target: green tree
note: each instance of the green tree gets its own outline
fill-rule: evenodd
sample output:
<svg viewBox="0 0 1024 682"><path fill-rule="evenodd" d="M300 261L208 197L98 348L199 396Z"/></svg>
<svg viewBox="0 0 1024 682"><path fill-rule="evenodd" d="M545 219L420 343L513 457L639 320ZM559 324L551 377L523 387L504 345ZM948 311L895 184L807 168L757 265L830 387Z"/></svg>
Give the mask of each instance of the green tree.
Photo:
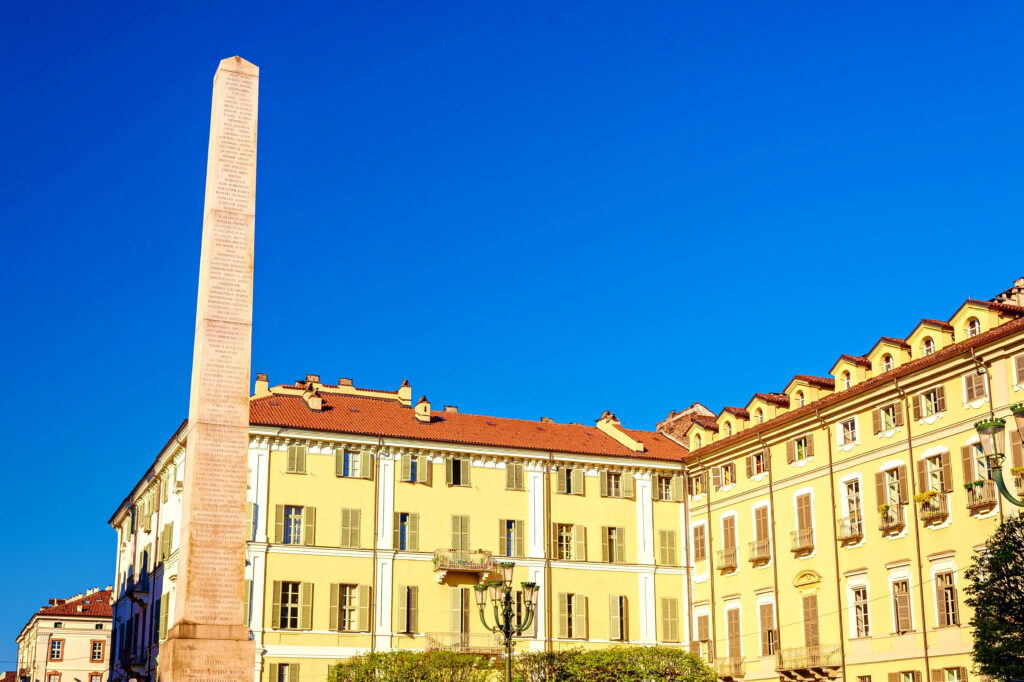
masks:
<svg viewBox="0 0 1024 682"><path fill-rule="evenodd" d="M986 551L978 554L966 573L968 584L965 589L967 605L974 609L970 625L974 628L973 657L981 674L1001 680L1013 677L1024 677L1024 513L1004 521L989 540Z"/></svg>

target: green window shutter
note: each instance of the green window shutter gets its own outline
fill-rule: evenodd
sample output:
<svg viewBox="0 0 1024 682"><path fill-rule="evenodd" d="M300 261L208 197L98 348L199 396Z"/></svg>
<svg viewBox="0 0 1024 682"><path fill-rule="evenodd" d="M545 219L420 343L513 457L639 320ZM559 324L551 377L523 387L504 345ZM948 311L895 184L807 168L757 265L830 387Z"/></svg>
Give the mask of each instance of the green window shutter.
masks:
<svg viewBox="0 0 1024 682"><path fill-rule="evenodd" d="M269 666L269 682L278 682L279 678L279 664L275 663L271 663Z"/></svg>
<svg viewBox="0 0 1024 682"><path fill-rule="evenodd" d="M445 468L446 484L450 486L453 485L453 466L454 462L451 456L447 456L449 457L445 457Z"/></svg>
<svg viewBox="0 0 1024 682"><path fill-rule="evenodd" d="M329 623L329 630L336 631L340 630L339 619L340 597L340 585L333 582L330 586L330 600Z"/></svg>
<svg viewBox="0 0 1024 682"><path fill-rule="evenodd" d="M505 471L506 475L506 480L505 484L507 490L516 490L515 475L514 464L510 461L506 463Z"/></svg>
<svg viewBox="0 0 1024 682"><path fill-rule="evenodd" d="M285 510L284 505L275 505L275 517L274 534L272 538L272 542L280 543L283 542L284 536L284 520Z"/></svg>
<svg viewBox="0 0 1024 682"><path fill-rule="evenodd" d="M304 444L297 447L296 464L296 473L306 474L306 464L307 448Z"/></svg>
<svg viewBox="0 0 1024 682"><path fill-rule="evenodd" d="M526 528L524 520L516 520L514 524L515 543L515 552L517 557L525 557L525 540Z"/></svg>
<svg viewBox="0 0 1024 682"><path fill-rule="evenodd" d="M615 529L615 555L614 559L616 563L621 563L625 562L625 527L619 527Z"/></svg>
<svg viewBox="0 0 1024 682"><path fill-rule="evenodd" d="M462 486L471 486L471 461L469 457L461 459L462 475Z"/></svg>
<svg viewBox="0 0 1024 682"><path fill-rule="evenodd" d="M244 591L243 598L244 602L243 611L243 625L250 626L250 617L252 580L247 578L244 583Z"/></svg>
<svg viewBox="0 0 1024 682"><path fill-rule="evenodd" d="M315 542L315 523L316 511L315 507L309 506L303 507L303 544L307 546L314 546Z"/></svg>
<svg viewBox="0 0 1024 682"><path fill-rule="evenodd" d="M272 615L271 621L272 628L277 629L281 628L281 612L282 590L282 581L273 581L273 588Z"/></svg>
<svg viewBox="0 0 1024 682"><path fill-rule="evenodd" d="M619 595L609 595L609 639L613 641L621 640L621 624Z"/></svg>
<svg viewBox="0 0 1024 682"><path fill-rule="evenodd" d="M312 611L313 589L313 584L304 582L300 584L300 629L308 630L312 629Z"/></svg>
<svg viewBox="0 0 1024 682"><path fill-rule="evenodd" d="M498 541L496 556L507 556L506 549L506 519L499 519L499 543Z"/></svg>
<svg viewBox="0 0 1024 682"><path fill-rule="evenodd" d="M470 517L467 515L462 516L461 531L461 548L468 551L470 550Z"/></svg>
<svg viewBox="0 0 1024 682"><path fill-rule="evenodd" d="M558 593L558 632L557 636L560 638L568 638L568 607L569 595L566 593Z"/></svg>
<svg viewBox="0 0 1024 682"><path fill-rule="evenodd" d="M170 605L170 594L166 593L161 599L159 614L159 639L164 640L167 636L169 607Z"/></svg>
<svg viewBox="0 0 1024 682"><path fill-rule="evenodd" d="M621 488L623 498L630 499L634 498L634 477L632 473L626 472L621 474L622 485Z"/></svg>
<svg viewBox="0 0 1024 682"><path fill-rule="evenodd" d="M360 477L366 479L373 479L373 474L369 452L364 450L360 452L359 456L360 466Z"/></svg>
<svg viewBox="0 0 1024 682"><path fill-rule="evenodd" d="M574 548L574 554L573 559L580 561L586 561L587 557L586 548L586 531L584 525L578 524L573 526Z"/></svg>
<svg viewBox="0 0 1024 682"><path fill-rule="evenodd" d="M567 469L563 467L559 469L555 472L556 486L556 493L560 493L564 494L566 491L566 481Z"/></svg>
<svg viewBox="0 0 1024 682"><path fill-rule="evenodd" d="M401 513L396 511L393 515L393 549L397 550L400 549L400 537Z"/></svg>
<svg viewBox="0 0 1024 682"><path fill-rule="evenodd" d="M452 587L450 593L450 633L459 633L463 631L463 621L461 588L457 587Z"/></svg>
<svg viewBox="0 0 1024 682"><path fill-rule="evenodd" d="M667 531L668 545L668 565L674 566L679 564L677 558L678 554L677 545L677 536L676 531Z"/></svg>
<svg viewBox="0 0 1024 682"><path fill-rule="evenodd" d="M419 631L418 624L418 586L408 586L408 617L407 630L411 633L415 633Z"/></svg>
<svg viewBox="0 0 1024 682"><path fill-rule="evenodd" d="M588 602L587 597L578 594L574 594L573 599L574 612L573 616L574 620L573 627L575 637L582 639L588 639L588 623L587 610Z"/></svg>
<svg viewBox="0 0 1024 682"><path fill-rule="evenodd" d="M335 470L336 476L340 477L344 475L344 448L334 448L335 464Z"/></svg>
<svg viewBox="0 0 1024 682"><path fill-rule="evenodd" d="M450 547L453 549L461 549L461 516L455 515L451 515L451 542Z"/></svg>
<svg viewBox="0 0 1024 682"><path fill-rule="evenodd" d="M609 527L603 526L602 525L600 534L601 554L601 562L608 562L610 558L609 555Z"/></svg>
<svg viewBox="0 0 1024 682"><path fill-rule="evenodd" d="M351 546L357 548L361 547L361 509L352 509L350 512L350 524Z"/></svg>
<svg viewBox="0 0 1024 682"><path fill-rule="evenodd" d="M410 551L419 551L419 543L418 539L419 527L419 513L410 513L408 518L407 539L407 546Z"/></svg>
<svg viewBox="0 0 1024 682"><path fill-rule="evenodd" d="M341 509L341 529L340 546L343 547L351 547L351 528L350 509Z"/></svg>
<svg viewBox="0 0 1024 682"><path fill-rule="evenodd" d="M602 470L600 473L600 495L603 497L609 497L608 476L606 471Z"/></svg>
<svg viewBox="0 0 1024 682"><path fill-rule="evenodd" d="M572 469L572 480L573 494L584 496L585 490L584 473L584 469Z"/></svg>
<svg viewBox="0 0 1024 682"><path fill-rule="evenodd" d="M671 481L671 491L672 501L679 502L683 501L683 477L680 475L673 475Z"/></svg>
<svg viewBox="0 0 1024 682"><path fill-rule="evenodd" d="M405 633L409 631L408 626L408 586L400 585L397 591L397 627L396 632Z"/></svg>
<svg viewBox="0 0 1024 682"><path fill-rule="evenodd" d="M412 482L411 471L411 467L412 455L408 454L403 454L401 460L401 473L400 480L403 482Z"/></svg>
<svg viewBox="0 0 1024 682"><path fill-rule="evenodd" d="M300 664L296 663L292 663L287 666L288 679L287 682L301 682Z"/></svg>

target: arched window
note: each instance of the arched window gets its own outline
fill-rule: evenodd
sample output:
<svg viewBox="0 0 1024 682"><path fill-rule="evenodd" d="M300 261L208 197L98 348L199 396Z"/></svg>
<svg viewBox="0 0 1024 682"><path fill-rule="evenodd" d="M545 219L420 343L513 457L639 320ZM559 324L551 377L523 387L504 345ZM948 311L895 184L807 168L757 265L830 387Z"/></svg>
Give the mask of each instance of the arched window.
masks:
<svg viewBox="0 0 1024 682"><path fill-rule="evenodd" d="M924 356L928 356L935 352L935 344L934 340L930 337L926 337L923 341L922 348Z"/></svg>
<svg viewBox="0 0 1024 682"><path fill-rule="evenodd" d="M883 358L883 371L891 371L894 366L894 362L893 358L890 354L886 354Z"/></svg>
<svg viewBox="0 0 1024 682"><path fill-rule="evenodd" d="M702 443L701 435L696 433L695 438L695 447L699 449L701 447Z"/></svg>
<svg viewBox="0 0 1024 682"><path fill-rule="evenodd" d="M724 435L727 437L732 435L732 427L731 422L727 421L724 426Z"/></svg>
<svg viewBox="0 0 1024 682"><path fill-rule="evenodd" d="M981 333L981 328L980 321L976 318L971 318L968 322L967 329L967 333L968 337L972 337L976 336Z"/></svg>
<svg viewBox="0 0 1024 682"><path fill-rule="evenodd" d="M805 402L805 397L803 391L798 391L796 395L796 400L798 407L804 406Z"/></svg>
<svg viewBox="0 0 1024 682"><path fill-rule="evenodd" d="M849 371L844 371L842 375L842 380L843 390L851 388L852 384L851 376Z"/></svg>
<svg viewBox="0 0 1024 682"><path fill-rule="evenodd" d="M764 416L763 411L759 408L756 412L755 414L756 422L760 424L764 422Z"/></svg>

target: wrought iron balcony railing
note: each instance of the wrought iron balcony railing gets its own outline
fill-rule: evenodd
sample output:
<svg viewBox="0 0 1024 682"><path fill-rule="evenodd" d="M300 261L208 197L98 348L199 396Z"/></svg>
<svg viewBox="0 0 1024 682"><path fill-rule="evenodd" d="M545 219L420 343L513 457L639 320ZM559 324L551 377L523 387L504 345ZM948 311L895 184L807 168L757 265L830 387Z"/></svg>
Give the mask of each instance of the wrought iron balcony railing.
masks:
<svg viewBox="0 0 1024 682"><path fill-rule="evenodd" d="M769 539L762 539L749 542L749 550L750 552L749 559L754 565L768 562L771 557L771 549Z"/></svg>
<svg viewBox="0 0 1024 682"><path fill-rule="evenodd" d="M996 505L998 501L998 493L994 480L984 480L981 485L975 485L967 490L967 494L968 498L967 507L972 512L988 509Z"/></svg>
<svg viewBox="0 0 1024 682"><path fill-rule="evenodd" d="M742 657L729 657L717 659L714 665L715 673L721 678L742 678L745 674L745 666Z"/></svg>
<svg viewBox="0 0 1024 682"><path fill-rule="evenodd" d="M864 535L864 528L863 517L859 514L843 518L838 520L838 530L837 534L839 542L844 543L854 543L860 541Z"/></svg>
<svg viewBox="0 0 1024 682"><path fill-rule="evenodd" d="M501 642L497 634L485 633L437 632L433 633L426 633L426 651L442 651L456 653L469 653L489 655L496 655L502 652Z"/></svg>
<svg viewBox="0 0 1024 682"><path fill-rule="evenodd" d="M800 529L795 531L791 531L792 551L794 554L798 554L810 552L814 550L814 540L813 529Z"/></svg>
<svg viewBox="0 0 1024 682"><path fill-rule="evenodd" d="M938 523L945 520L949 516L948 501L948 495L944 493L937 493L928 500L920 503L919 515L922 522L927 524L934 523Z"/></svg>
<svg viewBox="0 0 1024 682"><path fill-rule="evenodd" d="M780 649L777 658L777 671L782 672L833 668L842 666L841 650L839 646L827 645L818 645L805 647Z"/></svg>
<svg viewBox="0 0 1024 682"><path fill-rule="evenodd" d="M879 529L884 533L893 533L902 530L905 526L905 520L904 505L900 504L896 505L890 505L888 509L880 512L880 516Z"/></svg>
<svg viewBox="0 0 1024 682"><path fill-rule="evenodd" d="M718 550L718 563L717 567L719 571L725 572L735 570L737 567L737 552L736 548L727 548L722 550Z"/></svg>
<svg viewBox="0 0 1024 682"><path fill-rule="evenodd" d="M473 551L449 549L439 549L434 552L433 564L436 571L490 572L495 566L492 553L488 551Z"/></svg>

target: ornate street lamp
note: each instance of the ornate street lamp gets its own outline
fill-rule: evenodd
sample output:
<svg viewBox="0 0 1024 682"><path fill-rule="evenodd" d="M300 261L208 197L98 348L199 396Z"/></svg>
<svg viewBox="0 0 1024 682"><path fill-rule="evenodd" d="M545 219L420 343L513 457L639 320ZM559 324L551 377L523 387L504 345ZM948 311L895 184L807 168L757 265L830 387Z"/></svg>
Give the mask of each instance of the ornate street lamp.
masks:
<svg viewBox="0 0 1024 682"><path fill-rule="evenodd" d="M501 634L505 651L505 681L511 682L513 637L528 629L532 623L536 606L537 584L532 582L522 582L524 613L521 625L514 624L515 614L512 592L512 583L514 562L501 562L499 566L502 580L491 581L484 585L475 585L475 595L481 622L488 631ZM485 615L485 609L488 592L492 602L495 625L489 627Z"/></svg>
<svg viewBox="0 0 1024 682"><path fill-rule="evenodd" d="M1002 465L1006 455L1000 452L1005 429L1006 420L1002 418L992 417L978 422L974 425L980 436L982 449L989 466L989 478L994 480L999 491L1011 504L1024 507L1024 503L1011 494L1007 488L1003 478ZM1024 403L1018 403L1010 407L1014 418L1014 425L1019 434L1024 435Z"/></svg>

